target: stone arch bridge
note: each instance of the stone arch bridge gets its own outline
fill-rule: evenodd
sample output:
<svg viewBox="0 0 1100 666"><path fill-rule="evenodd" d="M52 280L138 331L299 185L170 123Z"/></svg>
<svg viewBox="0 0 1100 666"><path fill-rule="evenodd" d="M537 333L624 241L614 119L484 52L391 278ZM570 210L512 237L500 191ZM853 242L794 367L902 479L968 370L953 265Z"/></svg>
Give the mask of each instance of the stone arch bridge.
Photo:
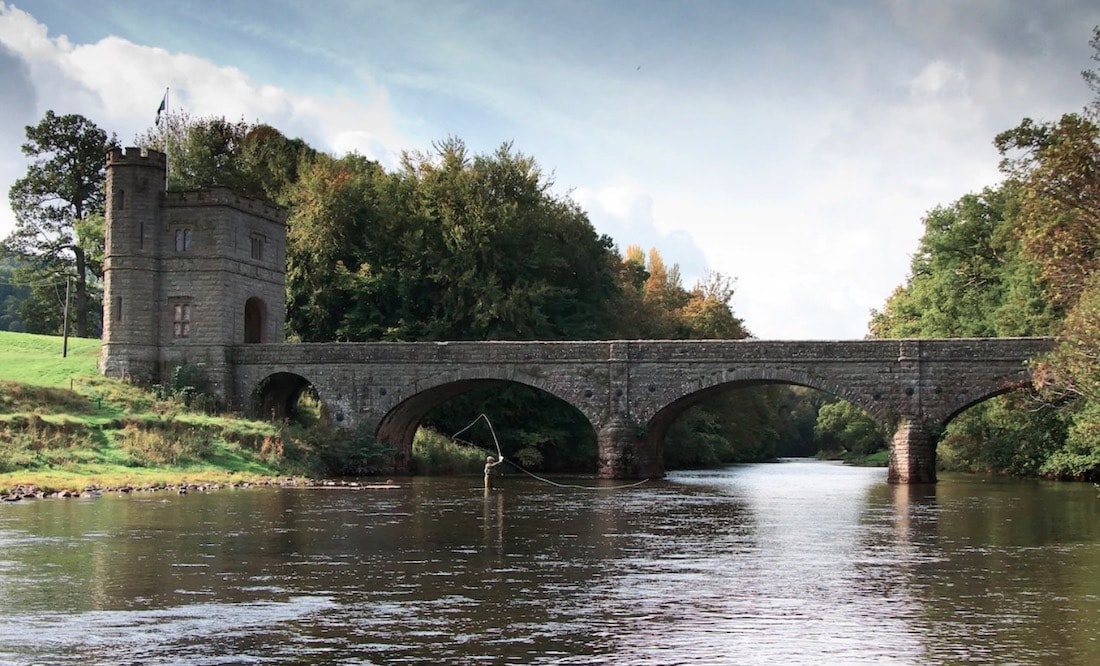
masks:
<svg viewBox="0 0 1100 666"><path fill-rule="evenodd" d="M891 443L888 479L898 483L935 482L935 445L939 432L954 416L971 405L1030 383L1029 359L1052 348L1052 340L1044 338L995 338L991 339L927 339L832 341L633 341L260 344L235 345L227 349L231 382L226 395L236 406L260 414L285 414L305 388L312 385L329 417L342 427L365 427L398 450L394 471L408 470L413 436L421 420L433 407L486 383L517 382L550 393L581 411L597 432L599 477L629 479L663 476L662 443L671 422L690 405L733 386L774 383L799 385L825 391L854 403L895 433Z"/></svg>

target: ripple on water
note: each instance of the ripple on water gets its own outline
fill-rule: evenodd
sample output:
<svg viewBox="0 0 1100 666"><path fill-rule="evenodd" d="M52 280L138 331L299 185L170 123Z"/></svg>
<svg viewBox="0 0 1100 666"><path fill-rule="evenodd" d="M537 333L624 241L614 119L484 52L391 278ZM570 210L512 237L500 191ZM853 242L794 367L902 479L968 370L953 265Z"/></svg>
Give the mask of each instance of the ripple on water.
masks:
<svg viewBox="0 0 1100 666"><path fill-rule="evenodd" d="M44 613L8 619L0 625L0 660L9 659L19 663L47 658L48 663L60 664L164 662L166 655L173 655L170 662L221 655L226 640L249 636L256 627L267 631L332 609L335 601L329 597L296 596L281 602L262 602L234 604L200 603L170 608L120 611L93 611L81 613Z"/></svg>

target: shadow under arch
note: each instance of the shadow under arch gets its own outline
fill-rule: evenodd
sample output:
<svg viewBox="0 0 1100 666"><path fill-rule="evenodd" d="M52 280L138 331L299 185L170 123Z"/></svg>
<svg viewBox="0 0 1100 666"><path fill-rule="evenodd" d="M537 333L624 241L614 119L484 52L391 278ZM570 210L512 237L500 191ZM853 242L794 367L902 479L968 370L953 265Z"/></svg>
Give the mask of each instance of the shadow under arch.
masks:
<svg viewBox="0 0 1100 666"><path fill-rule="evenodd" d="M662 398L667 401L652 414L638 414L639 420L644 421L649 429L658 426L661 413L670 408L683 410L692 405L735 387L761 385L792 385L820 391L848 401L867 412L877 421L885 423L889 416L884 412L885 405L879 401L880 396L859 394L844 384L786 368L756 368L748 370L738 370L722 375L697 381L694 386L669 387Z"/></svg>
<svg viewBox="0 0 1100 666"><path fill-rule="evenodd" d="M413 440L418 428L425 423L428 417L451 401L462 396L474 397L479 392L485 394L507 388L511 388L522 393L529 392L540 399L550 401L568 410L578 423L582 422L591 434L593 446L593 464L595 463L594 448L596 432L589 418L580 410L566 400L543 388L523 382L501 379L479 378L457 380L440 384L417 393L397 405L381 418L375 434L376 440L387 444L396 450L398 460L411 461ZM460 418L451 418L456 423L455 432L481 415L479 411ZM493 423L494 430L499 437L501 432L509 429L509 424ZM507 455L510 443L503 440L499 442ZM443 432L447 437L453 433Z"/></svg>
<svg viewBox="0 0 1100 666"><path fill-rule="evenodd" d="M324 419L328 417L315 387L309 380L298 374L287 372L277 372L266 377L257 384L251 395L251 413L260 418L268 418L272 420L286 420L292 418L303 395L309 395L315 398L321 407L321 414Z"/></svg>
<svg viewBox="0 0 1100 666"><path fill-rule="evenodd" d="M716 383L683 396L667 404L654 414L644 426L644 437L660 458L665 459L666 440L670 430L677 420L693 407L702 405L718 397L755 388L772 387L801 388L827 397L821 400L822 404L830 402L834 399L846 402L863 412L881 428L887 425L882 414L876 412L877 405L851 395L837 386L829 386L800 377L775 377L765 378L754 377Z"/></svg>

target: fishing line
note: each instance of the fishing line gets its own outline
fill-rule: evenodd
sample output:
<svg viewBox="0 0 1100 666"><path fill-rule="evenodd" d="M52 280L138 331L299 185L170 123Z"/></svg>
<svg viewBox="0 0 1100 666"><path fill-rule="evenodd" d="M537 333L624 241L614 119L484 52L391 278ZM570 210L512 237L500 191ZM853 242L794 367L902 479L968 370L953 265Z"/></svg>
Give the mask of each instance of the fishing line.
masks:
<svg viewBox="0 0 1100 666"><path fill-rule="evenodd" d="M632 488L647 483L650 479L644 479L634 483L615 486L587 486L572 484L563 484L537 475L510 460L504 459L496 433L487 415L482 413L469 424L452 435L451 439L456 442L477 448L484 448L467 440L461 440L458 436L471 428L481 420L485 421L493 438L499 460L503 460L516 469L530 476L535 479L559 488L565 488L589 490L615 490Z"/></svg>

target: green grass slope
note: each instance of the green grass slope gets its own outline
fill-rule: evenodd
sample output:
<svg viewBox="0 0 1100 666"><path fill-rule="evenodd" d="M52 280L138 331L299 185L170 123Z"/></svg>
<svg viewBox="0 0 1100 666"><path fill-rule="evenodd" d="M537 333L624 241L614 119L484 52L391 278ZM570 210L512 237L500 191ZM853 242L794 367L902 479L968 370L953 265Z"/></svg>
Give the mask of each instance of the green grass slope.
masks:
<svg viewBox="0 0 1100 666"><path fill-rule="evenodd" d="M98 376L97 364L101 342L97 339L70 338L68 342L68 356L62 357L63 341L62 337L0 331L0 381L18 382L38 386L68 386L71 380Z"/></svg>
<svg viewBox="0 0 1100 666"><path fill-rule="evenodd" d="M100 341L70 338L67 358L61 355L63 342L61 337L0 332L0 495L19 486L34 486L43 490L79 490L88 487L148 487L196 483L254 482L310 469L306 450L289 442L284 428L275 424L238 418L232 415L212 415L192 412L178 398L158 396L147 390L100 376L97 369Z"/></svg>

